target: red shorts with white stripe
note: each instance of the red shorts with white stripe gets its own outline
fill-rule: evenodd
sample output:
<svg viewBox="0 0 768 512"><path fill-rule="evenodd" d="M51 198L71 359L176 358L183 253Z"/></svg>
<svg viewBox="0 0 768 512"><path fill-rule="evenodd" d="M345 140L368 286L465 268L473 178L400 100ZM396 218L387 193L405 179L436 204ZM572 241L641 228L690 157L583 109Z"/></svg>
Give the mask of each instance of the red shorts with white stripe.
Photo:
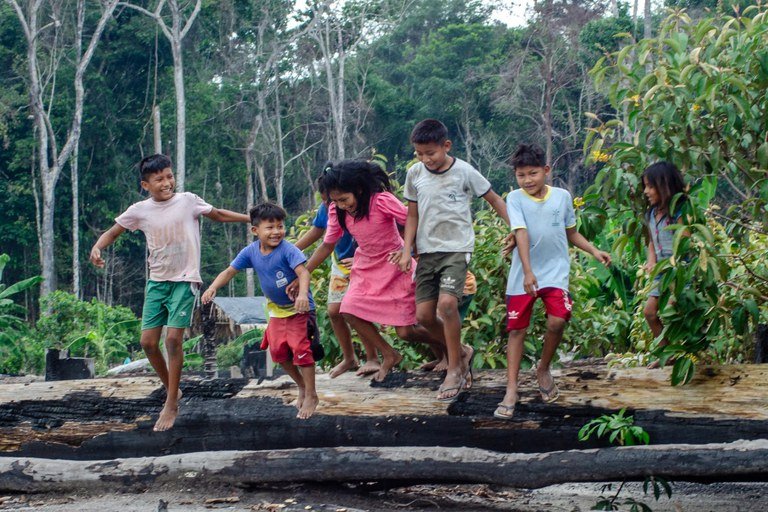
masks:
<svg viewBox="0 0 768 512"><path fill-rule="evenodd" d="M507 331L523 329L528 328L534 304L537 298L541 298L545 306L546 314L560 318L567 321L571 319L572 304L572 300L567 290L563 290L558 288L551 287L538 290L536 296L532 296L527 294L519 295L506 295L507 313Z"/></svg>

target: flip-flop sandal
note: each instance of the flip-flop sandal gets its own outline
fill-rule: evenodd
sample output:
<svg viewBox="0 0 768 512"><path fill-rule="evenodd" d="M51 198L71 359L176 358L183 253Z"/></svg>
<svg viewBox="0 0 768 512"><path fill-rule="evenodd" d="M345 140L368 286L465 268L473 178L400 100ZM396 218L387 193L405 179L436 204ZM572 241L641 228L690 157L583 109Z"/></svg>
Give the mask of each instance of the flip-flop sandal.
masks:
<svg viewBox="0 0 768 512"><path fill-rule="evenodd" d="M442 394L447 392L456 391L456 393L450 396L441 398L438 396L437 400L443 402L454 402L457 398L466 385L466 379L462 376L459 382L458 386L453 386L444 388L441 384L438 390L438 394Z"/></svg>
<svg viewBox="0 0 768 512"><path fill-rule="evenodd" d="M547 388L540 386L539 387L540 394L542 399L545 403L551 403L555 401L559 398L559 390L553 379L551 387Z"/></svg>
<svg viewBox="0 0 768 512"><path fill-rule="evenodd" d="M494 417L499 419L506 420L510 420L513 418L515 410L515 404L511 405L506 405L502 403L498 403L496 409L493 414Z"/></svg>

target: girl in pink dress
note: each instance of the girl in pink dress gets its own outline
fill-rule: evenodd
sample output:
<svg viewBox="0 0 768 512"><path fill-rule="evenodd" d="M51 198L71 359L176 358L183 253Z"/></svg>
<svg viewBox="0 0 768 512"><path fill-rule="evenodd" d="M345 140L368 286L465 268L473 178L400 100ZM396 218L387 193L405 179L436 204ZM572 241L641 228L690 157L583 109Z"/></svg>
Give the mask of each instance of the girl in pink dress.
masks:
<svg viewBox="0 0 768 512"><path fill-rule="evenodd" d="M415 305L415 286L412 274L401 272L398 266L389 261L390 253L402 251L403 243L397 224L404 225L408 209L392 194L388 175L376 164L362 160L347 160L327 166L321 178L332 202L329 206L327 227L323 242L316 250L307 263L307 269L311 272L330 255L344 231L348 231L358 243L352 266L349 289L342 299L340 310L349 324L363 340L375 346L382 356L381 366L374 378L379 382L402 360L402 356L382 337L375 323L394 326L398 336L404 340L440 345L439 341L433 339L424 328L416 324Z"/></svg>

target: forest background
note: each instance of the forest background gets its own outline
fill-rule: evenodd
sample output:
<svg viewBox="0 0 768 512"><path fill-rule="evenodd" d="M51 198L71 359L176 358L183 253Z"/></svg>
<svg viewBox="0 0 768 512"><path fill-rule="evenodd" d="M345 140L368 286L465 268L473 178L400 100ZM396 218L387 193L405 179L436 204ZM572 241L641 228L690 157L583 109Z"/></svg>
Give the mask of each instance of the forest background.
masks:
<svg viewBox="0 0 768 512"><path fill-rule="evenodd" d="M344 2L273 0L156 0L135 2L70 0L1 0L0 7L0 254L0 312L0 372L41 371L43 349L57 347L97 356L100 370L138 352L138 321L146 276L144 236L125 235L106 253L107 268L99 271L86 262L92 242L132 203L143 199L135 165L144 156L160 151L173 157L178 189L195 192L215 206L240 211L261 200L274 200L290 211L293 239L306 229L318 200L314 180L326 161L353 157L376 158L400 184L413 154L407 136L417 121L434 116L449 126L455 154L475 165L501 194L514 186L507 158L521 141L544 146L556 186L567 188L576 199L580 231L614 255L615 264L608 270L575 253L572 277L575 310L562 356L611 356L618 364L644 364L650 356L676 359L673 382L687 382L697 362L747 361L752 355L754 329L766 322L768 295L766 220L768 152L768 21L761 3L702 0L667 0L666 5L573 0L534 0L523 26L510 27L494 20L489 3L470 0L351 0ZM465 340L481 350L483 366L504 366L503 293L508 264L500 254L503 225L477 203L477 249L472 266L480 285L463 331ZM645 273L644 201L639 176L646 165L663 157L681 167L691 188L683 207L687 225L676 234L676 257ZM246 226L203 223L202 276L207 283L249 242ZM652 277L663 271L662 316L670 346L658 350L643 321L642 306ZM259 294L251 276L242 275L229 286L229 295ZM324 304L325 273L317 271L312 281L319 303ZM423 356L420 348L399 345L410 365ZM537 357L536 328L526 344L528 364ZM329 325L323 316L325 345L336 355Z"/></svg>

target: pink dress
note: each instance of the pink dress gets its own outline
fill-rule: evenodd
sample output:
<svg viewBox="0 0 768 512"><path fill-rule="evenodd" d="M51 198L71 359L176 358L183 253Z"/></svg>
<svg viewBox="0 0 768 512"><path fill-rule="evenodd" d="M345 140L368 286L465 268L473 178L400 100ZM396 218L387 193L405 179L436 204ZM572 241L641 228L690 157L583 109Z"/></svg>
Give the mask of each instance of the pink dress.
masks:
<svg viewBox="0 0 768 512"><path fill-rule="evenodd" d="M404 244L397 227L398 223L404 226L407 215L407 208L389 191L372 195L368 218L356 221L351 215L347 215L345 220L347 228L359 245L354 255L349 287L341 302L340 311L371 322L394 326L405 326L415 324L415 285L412 272L406 273L401 272L398 266L387 261L390 252L401 250ZM328 213L328 220L324 243L335 243L342 237L343 231L339 223L335 205L331 203ZM411 267L415 269L415 261Z"/></svg>

